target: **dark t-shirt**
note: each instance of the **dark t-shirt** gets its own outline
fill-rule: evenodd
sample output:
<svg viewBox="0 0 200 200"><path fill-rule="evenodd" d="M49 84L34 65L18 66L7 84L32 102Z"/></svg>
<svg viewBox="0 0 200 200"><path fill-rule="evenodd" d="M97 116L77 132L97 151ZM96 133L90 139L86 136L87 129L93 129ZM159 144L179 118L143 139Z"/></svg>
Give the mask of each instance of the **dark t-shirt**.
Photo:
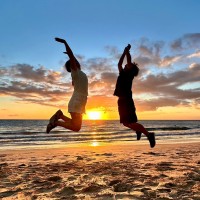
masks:
<svg viewBox="0 0 200 200"><path fill-rule="evenodd" d="M132 97L132 82L134 78L134 75L132 71L127 71L121 70L118 77L115 90L114 93L115 96L122 97Z"/></svg>

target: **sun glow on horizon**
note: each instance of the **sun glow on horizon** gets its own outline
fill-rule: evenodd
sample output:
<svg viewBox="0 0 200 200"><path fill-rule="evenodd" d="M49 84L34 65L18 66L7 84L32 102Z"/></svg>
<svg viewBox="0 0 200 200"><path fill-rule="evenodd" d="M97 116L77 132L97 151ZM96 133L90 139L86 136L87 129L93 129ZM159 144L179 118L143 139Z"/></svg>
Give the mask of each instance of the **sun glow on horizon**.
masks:
<svg viewBox="0 0 200 200"><path fill-rule="evenodd" d="M88 111L87 113L88 119L93 120L98 120L103 119L102 112L103 111Z"/></svg>

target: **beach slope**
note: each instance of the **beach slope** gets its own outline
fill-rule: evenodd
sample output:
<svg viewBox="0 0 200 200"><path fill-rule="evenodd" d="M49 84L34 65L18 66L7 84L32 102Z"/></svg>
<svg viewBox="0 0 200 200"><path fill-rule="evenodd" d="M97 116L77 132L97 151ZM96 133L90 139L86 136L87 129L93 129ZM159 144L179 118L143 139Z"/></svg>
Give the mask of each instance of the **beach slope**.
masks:
<svg viewBox="0 0 200 200"><path fill-rule="evenodd" d="M185 199L200 200L200 143L194 143L188 144L158 144L154 149L150 149L148 145L109 145L93 147L89 146L58 148L10 150L0 150L0 199L5 200L12 199L101 199L109 200L115 199Z"/></svg>

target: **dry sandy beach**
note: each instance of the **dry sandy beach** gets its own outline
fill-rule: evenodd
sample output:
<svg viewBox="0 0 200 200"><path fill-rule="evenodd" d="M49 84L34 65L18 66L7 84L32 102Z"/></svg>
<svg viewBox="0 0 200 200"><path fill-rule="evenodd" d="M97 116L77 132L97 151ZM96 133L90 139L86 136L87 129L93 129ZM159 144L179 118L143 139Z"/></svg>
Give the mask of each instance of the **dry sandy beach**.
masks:
<svg viewBox="0 0 200 200"><path fill-rule="evenodd" d="M5 150L0 150L0 199L4 200L11 199L64 199L97 199L101 200L128 199L155 199L164 200L171 199L200 200L200 144L196 143L186 144L158 144L154 149L150 149L147 144L137 145L120 145L90 146L43 149Z"/></svg>

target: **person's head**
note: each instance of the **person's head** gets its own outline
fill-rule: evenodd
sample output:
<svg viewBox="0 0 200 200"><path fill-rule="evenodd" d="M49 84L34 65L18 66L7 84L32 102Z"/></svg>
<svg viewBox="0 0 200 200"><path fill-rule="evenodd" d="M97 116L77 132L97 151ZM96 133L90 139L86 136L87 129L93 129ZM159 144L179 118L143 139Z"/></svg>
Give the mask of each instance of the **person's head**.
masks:
<svg viewBox="0 0 200 200"><path fill-rule="evenodd" d="M133 73L135 77L136 76L140 73L139 72L138 64L134 62L130 64L126 64L124 68L125 71L129 71Z"/></svg>
<svg viewBox="0 0 200 200"><path fill-rule="evenodd" d="M65 69L69 72L71 72L70 61L69 59L65 64L64 67L65 65Z"/></svg>
<svg viewBox="0 0 200 200"><path fill-rule="evenodd" d="M65 64L66 65L64 65L66 70L69 72L71 72L71 63L69 59ZM80 66L79 62L76 60L76 65L78 69L81 69Z"/></svg>

